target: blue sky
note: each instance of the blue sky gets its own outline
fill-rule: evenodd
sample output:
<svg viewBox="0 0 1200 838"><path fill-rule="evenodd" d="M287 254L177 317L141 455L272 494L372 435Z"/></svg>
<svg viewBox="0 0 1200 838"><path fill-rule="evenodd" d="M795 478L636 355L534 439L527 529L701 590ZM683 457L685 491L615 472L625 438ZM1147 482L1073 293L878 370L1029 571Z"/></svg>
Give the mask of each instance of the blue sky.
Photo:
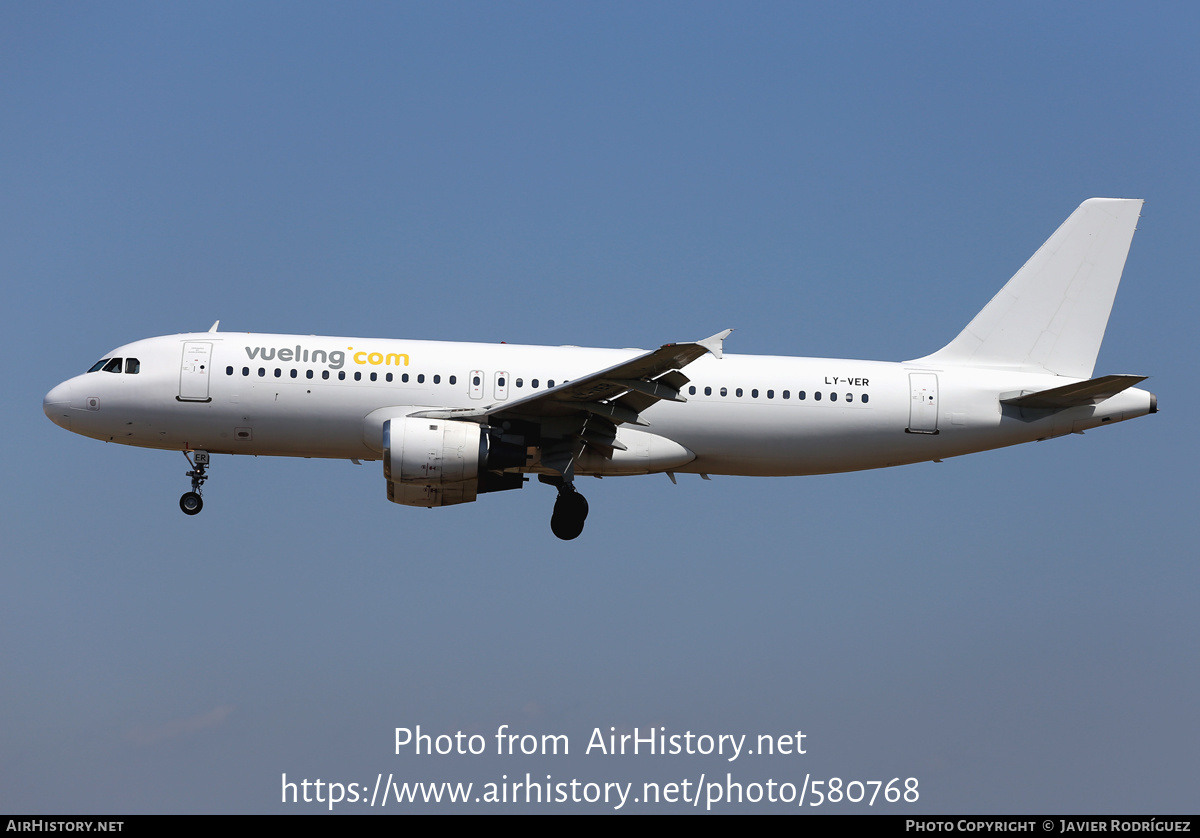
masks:
<svg viewBox="0 0 1200 838"><path fill-rule="evenodd" d="M0 312L9 370L0 523L0 811L75 813L312 811L280 803L281 776L363 783L375 777L486 782L506 773L601 781L670 781L728 771L738 780L918 777L921 801L893 812L1158 813L1193 810L1197 777L1196 446L1184 417L1195 413L1200 15L1188 4L653 4L36 4L0 7ZM1082 200L1095 195L1147 199L1096 372L1151 374L1161 413L1083 436L883 472L791 479L652 477L590 481L586 535L562 544L547 529L553 492L539 485L434 512L389 505L379 464L216 458L203 515L187 520L176 507L186 468L181 455L110 446L62 432L41 415L40 396L117 345L145 336L208 329L440 339L647 347L735 328L727 352L902 360L945 344ZM788 758L604 758L581 753L592 729L780 735L804 729L809 754ZM393 754L395 726L432 731L564 733L571 737L570 757L446 758Z"/></svg>

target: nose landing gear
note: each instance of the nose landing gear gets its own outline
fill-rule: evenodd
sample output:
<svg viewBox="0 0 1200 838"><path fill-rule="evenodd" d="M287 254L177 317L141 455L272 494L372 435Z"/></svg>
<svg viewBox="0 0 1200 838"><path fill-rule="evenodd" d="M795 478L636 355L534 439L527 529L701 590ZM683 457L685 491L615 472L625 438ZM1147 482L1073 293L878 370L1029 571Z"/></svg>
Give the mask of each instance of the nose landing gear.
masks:
<svg viewBox="0 0 1200 838"><path fill-rule="evenodd" d="M178 502L182 511L189 516L198 514L203 509L203 501L201 496L202 486L208 477L206 473L209 462L209 453L205 451L194 451L194 461L187 451L183 451L193 469L185 474L191 478L192 490L183 494Z"/></svg>

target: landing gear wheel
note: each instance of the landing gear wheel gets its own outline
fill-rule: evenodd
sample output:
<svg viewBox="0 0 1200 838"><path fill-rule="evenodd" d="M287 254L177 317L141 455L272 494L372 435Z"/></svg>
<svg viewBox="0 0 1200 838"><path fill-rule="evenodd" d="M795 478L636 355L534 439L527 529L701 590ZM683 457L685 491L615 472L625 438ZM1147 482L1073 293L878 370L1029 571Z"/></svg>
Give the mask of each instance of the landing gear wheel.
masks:
<svg viewBox="0 0 1200 838"><path fill-rule="evenodd" d="M551 521L551 528L554 535L563 540L572 540L576 538L582 533L588 512L588 504L585 498L568 485L561 490L554 506Z"/></svg>
<svg viewBox="0 0 1200 838"><path fill-rule="evenodd" d="M185 450L184 455L192 469L185 474L191 479L192 490L183 494L180 499L179 504L182 511L189 516L198 514L202 510L203 504L201 496L202 487L207 478L207 469L210 462L209 451L194 451L192 456Z"/></svg>

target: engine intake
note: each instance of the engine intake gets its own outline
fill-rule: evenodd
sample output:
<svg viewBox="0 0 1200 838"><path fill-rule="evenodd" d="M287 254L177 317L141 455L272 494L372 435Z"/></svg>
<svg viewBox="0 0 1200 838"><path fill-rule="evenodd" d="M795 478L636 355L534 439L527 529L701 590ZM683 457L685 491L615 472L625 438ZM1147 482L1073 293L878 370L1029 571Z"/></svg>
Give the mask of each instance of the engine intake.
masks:
<svg viewBox="0 0 1200 838"><path fill-rule="evenodd" d="M486 429L475 423L449 420L403 417L386 420L383 424L383 462L389 500L400 504L427 507L446 506L476 501L478 493L519 488L524 484L521 474L496 474L499 469L518 467L525 463L524 446L491 439Z"/></svg>

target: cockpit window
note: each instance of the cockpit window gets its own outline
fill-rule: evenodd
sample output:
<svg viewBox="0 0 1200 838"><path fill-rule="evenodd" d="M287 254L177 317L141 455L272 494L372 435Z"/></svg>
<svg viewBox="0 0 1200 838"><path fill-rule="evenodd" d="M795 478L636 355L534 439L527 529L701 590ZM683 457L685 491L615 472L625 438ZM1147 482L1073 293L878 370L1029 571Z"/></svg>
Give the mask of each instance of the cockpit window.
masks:
<svg viewBox="0 0 1200 838"><path fill-rule="evenodd" d="M122 358L112 358L103 368L104 372L120 373L122 368Z"/></svg>
<svg viewBox="0 0 1200 838"><path fill-rule="evenodd" d="M91 368L87 370L88 373L92 373L101 370L104 366L111 359L104 358L94 364Z"/></svg>
<svg viewBox="0 0 1200 838"><path fill-rule="evenodd" d="M134 358L127 358L125 362L125 374L137 374L140 370L140 363L138 359Z"/></svg>

